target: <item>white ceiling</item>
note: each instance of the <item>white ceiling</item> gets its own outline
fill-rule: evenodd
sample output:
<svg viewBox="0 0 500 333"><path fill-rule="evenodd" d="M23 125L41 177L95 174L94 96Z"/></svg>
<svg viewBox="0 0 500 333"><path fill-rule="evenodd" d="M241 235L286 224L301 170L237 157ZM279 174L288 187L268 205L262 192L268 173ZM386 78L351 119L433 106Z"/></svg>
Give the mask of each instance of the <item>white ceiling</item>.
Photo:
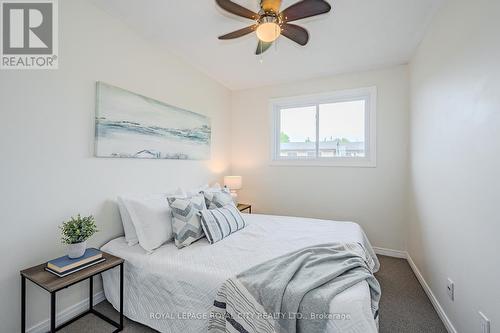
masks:
<svg viewBox="0 0 500 333"><path fill-rule="evenodd" d="M163 44L171 52L227 87L234 90L369 69L407 63L418 45L429 22L443 0L326 0L334 7L331 13L295 22L310 31L310 41L304 48L281 36L277 45L263 54L262 58L254 55L257 39L254 33L232 41L218 41L217 36L251 25L252 21L237 17L222 11L213 0L97 0L96 5L118 18L151 40ZM258 0L234 0L245 7L258 11ZM283 0L283 9L298 0Z"/></svg>

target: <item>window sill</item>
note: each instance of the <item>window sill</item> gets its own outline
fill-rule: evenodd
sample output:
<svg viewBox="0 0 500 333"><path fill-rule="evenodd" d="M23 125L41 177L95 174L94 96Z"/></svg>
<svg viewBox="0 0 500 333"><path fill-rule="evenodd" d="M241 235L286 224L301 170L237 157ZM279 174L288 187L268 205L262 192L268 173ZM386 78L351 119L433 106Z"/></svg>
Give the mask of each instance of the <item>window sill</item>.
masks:
<svg viewBox="0 0 500 333"><path fill-rule="evenodd" d="M361 158L357 159L341 158L336 159L312 160L302 159L304 160L296 159L279 159L270 161L270 166L274 166L281 167L279 166L294 167L342 167L365 168L376 168L376 161L368 159L363 159Z"/></svg>

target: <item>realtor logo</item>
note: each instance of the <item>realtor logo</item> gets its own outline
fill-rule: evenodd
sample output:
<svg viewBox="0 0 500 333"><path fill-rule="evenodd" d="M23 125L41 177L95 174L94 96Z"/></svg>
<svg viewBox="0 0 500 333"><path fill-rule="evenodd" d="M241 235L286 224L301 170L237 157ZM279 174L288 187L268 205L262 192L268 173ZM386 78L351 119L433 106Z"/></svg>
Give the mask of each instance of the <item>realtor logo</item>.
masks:
<svg viewBox="0 0 500 333"><path fill-rule="evenodd" d="M28 2L7 0L0 0L1 20L1 56L0 69L58 69L57 0L32 0Z"/></svg>

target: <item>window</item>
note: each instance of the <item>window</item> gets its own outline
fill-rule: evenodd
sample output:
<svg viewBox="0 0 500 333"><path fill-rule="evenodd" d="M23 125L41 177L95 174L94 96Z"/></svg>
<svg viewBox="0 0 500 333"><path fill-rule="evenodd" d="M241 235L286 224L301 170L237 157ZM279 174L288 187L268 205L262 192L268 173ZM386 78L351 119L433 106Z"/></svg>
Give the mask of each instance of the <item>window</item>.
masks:
<svg viewBox="0 0 500 333"><path fill-rule="evenodd" d="M375 131L376 113L376 87L340 91L324 94L277 99L271 100L271 106L273 117L272 164L281 165L313 165L374 167L376 163L376 135Z"/></svg>

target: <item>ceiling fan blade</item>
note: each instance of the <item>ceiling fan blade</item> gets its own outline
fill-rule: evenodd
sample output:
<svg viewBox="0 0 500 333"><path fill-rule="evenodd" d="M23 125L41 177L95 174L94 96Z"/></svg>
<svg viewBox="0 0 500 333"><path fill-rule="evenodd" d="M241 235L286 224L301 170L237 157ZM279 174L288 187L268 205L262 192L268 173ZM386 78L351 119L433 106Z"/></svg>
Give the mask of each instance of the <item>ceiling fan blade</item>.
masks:
<svg viewBox="0 0 500 333"><path fill-rule="evenodd" d="M261 0L260 5L262 9L266 12L272 11L273 12L277 14L279 13L281 4L281 0Z"/></svg>
<svg viewBox="0 0 500 333"><path fill-rule="evenodd" d="M249 18L247 19L257 20L260 16L256 13L229 0L216 0L217 4L222 8L227 11L235 15L242 17Z"/></svg>
<svg viewBox="0 0 500 333"><path fill-rule="evenodd" d="M259 40L255 54L258 55L262 54L263 53L271 47L272 43L273 42L264 42Z"/></svg>
<svg viewBox="0 0 500 333"><path fill-rule="evenodd" d="M327 2L323 0L302 0L287 8L280 14L282 18L285 22L289 22L305 18L322 14L329 12L331 10L331 6Z"/></svg>
<svg viewBox="0 0 500 333"><path fill-rule="evenodd" d="M231 39L238 38L248 34L254 31L258 26L259 25L255 24L254 25L243 28L224 35L218 37L218 39L222 40L226 40Z"/></svg>
<svg viewBox="0 0 500 333"><path fill-rule="evenodd" d="M303 28L299 26L292 24L290 24L286 23L282 25L282 29L281 34L286 37L299 44L303 46L306 45L309 39L309 34L306 29Z"/></svg>

